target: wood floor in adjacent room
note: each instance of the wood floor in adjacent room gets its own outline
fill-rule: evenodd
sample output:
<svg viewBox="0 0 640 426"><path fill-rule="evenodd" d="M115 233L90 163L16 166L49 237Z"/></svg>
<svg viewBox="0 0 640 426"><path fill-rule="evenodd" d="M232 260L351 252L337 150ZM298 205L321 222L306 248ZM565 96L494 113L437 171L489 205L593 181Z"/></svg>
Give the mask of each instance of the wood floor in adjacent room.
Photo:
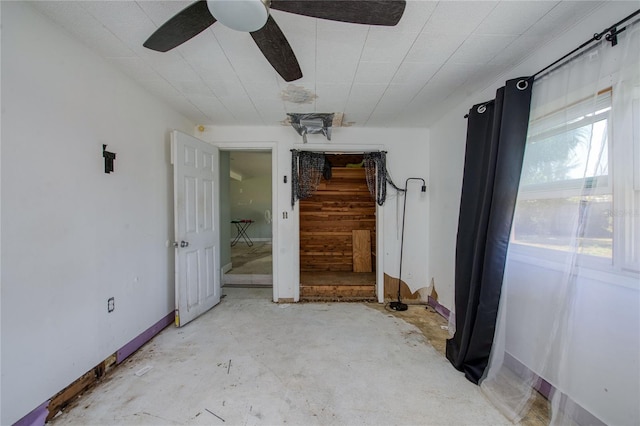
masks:
<svg viewBox="0 0 640 426"><path fill-rule="evenodd" d="M272 274L272 243L263 241L255 241L251 247L243 242L239 242L235 245L231 247L231 258L232 268L227 274Z"/></svg>
<svg viewBox="0 0 640 426"><path fill-rule="evenodd" d="M272 242L256 241L250 246L240 240L237 244L231 247L231 259L232 269L223 275L223 285L239 285L244 286L248 285L265 287L272 286L273 281L272 266L273 260L272 249Z"/></svg>

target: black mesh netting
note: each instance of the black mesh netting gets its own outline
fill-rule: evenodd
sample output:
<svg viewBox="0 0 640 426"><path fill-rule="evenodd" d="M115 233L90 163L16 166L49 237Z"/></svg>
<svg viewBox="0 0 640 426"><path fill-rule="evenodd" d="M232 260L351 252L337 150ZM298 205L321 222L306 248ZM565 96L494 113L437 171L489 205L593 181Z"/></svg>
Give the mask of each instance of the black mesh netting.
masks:
<svg viewBox="0 0 640 426"><path fill-rule="evenodd" d="M292 150L292 197L291 195L292 208L296 201L310 197L316 190L323 175L325 161L325 157L324 153L317 153L313 152Z"/></svg>
<svg viewBox="0 0 640 426"><path fill-rule="evenodd" d="M292 208L296 201L310 197L316 190L320 182L325 166L325 154L321 153L304 151L292 150L292 192L291 196ZM393 183L386 168L386 151L364 153L363 158L367 184L370 194L376 201L378 205L382 206L386 199L386 183L388 183L396 190L400 192L404 191Z"/></svg>
<svg viewBox="0 0 640 426"><path fill-rule="evenodd" d="M383 152L372 152L370 153L365 153L363 157L367 184L370 193L376 201L378 205L382 206L386 199L386 154Z"/></svg>

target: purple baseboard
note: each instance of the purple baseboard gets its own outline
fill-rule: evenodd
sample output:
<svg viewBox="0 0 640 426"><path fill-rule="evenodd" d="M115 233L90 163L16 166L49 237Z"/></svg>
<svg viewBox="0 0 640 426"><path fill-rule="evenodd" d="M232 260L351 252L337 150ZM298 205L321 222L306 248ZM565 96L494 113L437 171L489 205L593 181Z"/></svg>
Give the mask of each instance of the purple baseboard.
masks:
<svg viewBox="0 0 640 426"><path fill-rule="evenodd" d="M428 305L432 307L438 313L446 319L449 320L450 314L450 310L442 305L436 300L430 296L429 296L427 301Z"/></svg>
<svg viewBox="0 0 640 426"><path fill-rule="evenodd" d="M129 342L116 352L116 363L119 364L123 361L170 324L174 322L175 315L173 311L139 335Z"/></svg>
<svg viewBox="0 0 640 426"><path fill-rule="evenodd" d="M174 322L174 311L163 318L128 343L116 352L116 363L119 364L152 338L169 325ZM48 408L50 401L47 401L16 422L13 426L43 426L49 413Z"/></svg>
<svg viewBox="0 0 640 426"><path fill-rule="evenodd" d="M533 377L535 381L533 388L549 401L556 390L554 386L543 378L535 374L525 365L508 353L505 352L504 365L517 375L521 377ZM567 408L570 412L570 416L577 425L588 425L593 426L606 425L601 420L567 396L561 395L563 401L561 405Z"/></svg>
<svg viewBox="0 0 640 426"><path fill-rule="evenodd" d="M48 408L50 401L47 401L32 411L21 419L16 422L13 426L43 426L49 413Z"/></svg>

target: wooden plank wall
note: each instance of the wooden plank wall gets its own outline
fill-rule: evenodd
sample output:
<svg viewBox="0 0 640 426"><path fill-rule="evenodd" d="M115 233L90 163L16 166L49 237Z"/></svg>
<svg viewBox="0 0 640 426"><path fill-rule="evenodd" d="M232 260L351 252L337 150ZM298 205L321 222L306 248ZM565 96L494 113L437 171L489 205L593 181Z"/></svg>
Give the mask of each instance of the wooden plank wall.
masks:
<svg viewBox="0 0 640 426"><path fill-rule="evenodd" d="M352 237L353 259L353 272L372 272L372 256L370 231L359 229L357 230L352 230L353 238Z"/></svg>
<svg viewBox="0 0 640 426"><path fill-rule="evenodd" d="M353 255L352 230L369 230L371 234L372 252L375 253L376 229L375 202L369 193L364 168L355 168L333 167L331 180L327 181L323 178L316 193L312 197L300 201L300 272L329 271L353 271Z"/></svg>

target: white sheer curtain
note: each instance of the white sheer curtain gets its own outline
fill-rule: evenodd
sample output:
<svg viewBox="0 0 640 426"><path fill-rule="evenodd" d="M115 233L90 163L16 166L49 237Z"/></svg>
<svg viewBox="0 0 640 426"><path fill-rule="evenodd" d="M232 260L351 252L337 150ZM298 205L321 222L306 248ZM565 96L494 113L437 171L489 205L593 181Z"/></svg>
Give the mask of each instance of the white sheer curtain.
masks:
<svg viewBox="0 0 640 426"><path fill-rule="evenodd" d="M550 396L551 424L640 424L640 175L640 24L634 24L618 35L618 45L614 47L605 39L534 82L531 117L516 210L501 297L497 328L489 366L481 382L481 390L514 423L525 417L537 391Z"/></svg>

